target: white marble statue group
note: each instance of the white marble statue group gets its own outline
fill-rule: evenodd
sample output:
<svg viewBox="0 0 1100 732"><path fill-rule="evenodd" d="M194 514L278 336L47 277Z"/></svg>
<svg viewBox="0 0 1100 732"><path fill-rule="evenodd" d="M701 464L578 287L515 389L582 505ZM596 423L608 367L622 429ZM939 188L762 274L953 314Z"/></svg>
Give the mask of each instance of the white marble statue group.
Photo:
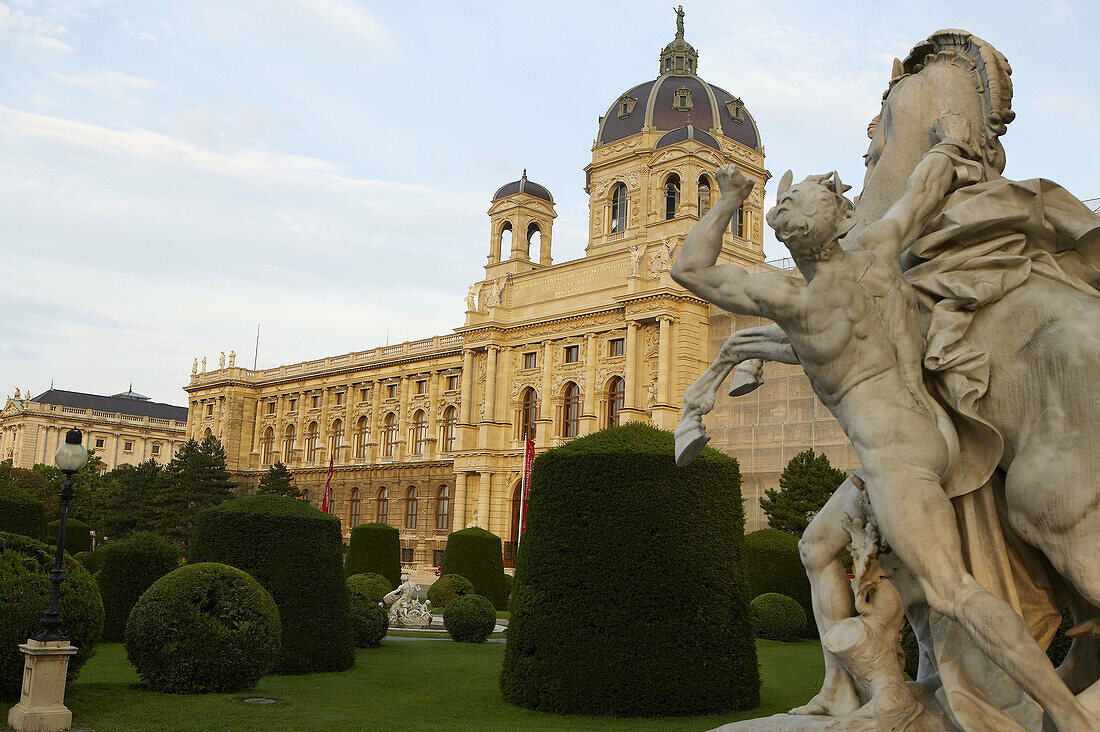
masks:
<svg viewBox="0 0 1100 732"><path fill-rule="evenodd" d="M419 585L413 582L406 576L402 576L402 584L397 588L384 596L382 605L388 608L389 628L426 628L431 625L432 615L429 601L421 602L416 598L416 594L419 590Z"/></svg>
<svg viewBox="0 0 1100 732"><path fill-rule="evenodd" d="M722 196L689 234L671 272L675 280L697 295L732 312L769 318L775 325L737 332L701 379L685 392L683 418L677 432L677 463L688 464L709 440L701 418L713 408L715 392L732 370L731 395L745 394L761 384L764 360L802 365L817 395L846 431L861 464L812 521L800 543L825 657L825 681L819 694L788 716L728 725L732 729L945 730L1100 730L1100 332L1100 218L1062 188L1046 180L1013 181L1002 177L1006 156L999 140L1014 117L1010 66L994 47L967 32L944 29L915 47L904 62L896 60L881 112L871 124L864 187L854 207L836 173L812 176L794 185L788 171L766 220L790 251L799 271L750 274L738 265L718 264L723 233L753 186L733 165L717 170ZM905 683L899 651L903 616L908 617L921 647L917 682ZM1065 608L1073 612L1072 648L1057 670L1044 654ZM850 583L839 556L850 547L857 564Z"/></svg>

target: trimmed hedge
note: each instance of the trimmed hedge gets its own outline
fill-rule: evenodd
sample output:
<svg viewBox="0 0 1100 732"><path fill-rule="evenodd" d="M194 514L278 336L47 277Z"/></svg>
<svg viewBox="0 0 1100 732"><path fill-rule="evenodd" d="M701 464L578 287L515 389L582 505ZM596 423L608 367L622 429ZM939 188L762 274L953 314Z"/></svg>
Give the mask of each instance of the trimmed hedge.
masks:
<svg viewBox="0 0 1100 732"><path fill-rule="evenodd" d="M443 559L441 575L456 574L466 578L473 586L476 593L485 597L491 601L496 609L503 610L507 608L507 594L505 590L502 546L501 539L487 530L476 527L472 527L451 533L448 537Z"/></svg>
<svg viewBox="0 0 1100 732"><path fill-rule="evenodd" d="M218 563L196 563L181 567L160 578L141 596L130 615L125 629L126 653L144 683L153 690L171 693L195 693L226 692L252 688L273 667L280 655L280 620L275 602L257 581L241 570Z"/></svg>
<svg viewBox="0 0 1100 732"><path fill-rule="evenodd" d="M378 575L354 575L347 580L350 608L350 616L356 648L378 648L388 631L388 612L379 605L380 599L374 599L380 587L378 582L367 578L376 577L384 584L385 580Z"/></svg>
<svg viewBox="0 0 1100 732"><path fill-rule="evenodd" d="M100 550L87 551L83 552L79 552L72 557L88 570L88 572L94 576L99 570L102 564L104 553L101 548Z"/></svg>
<svg viewBox="0 0 1100 732"><path fill-rule="evenodd" d="M82 552L88 552L92 550L91 525L77 519L68 518L66 522L66 528L65 551L71 554ZM47 526L46 535L48 542L56 545L60 524L60 519L49 522Z"/></svg>
<svg viewBox="0 0 1100 732"><path fill-rule="evenodd" d="M597 432L539 455L535 461L527 527L517 563L501 682L503 699L515 705L548 712L633 716L689 715L753 708L759 704L760 677L743 574L744 518L737 461L708 448L688 468L675 467L673 434L637 423Z"/></svg>
<svg viewBox="0 0 1100 732"><path fill-rule="evenodd" d="M0 481L0 532L11 533L31 537L37 540L45 536L46 525L44 504L25 491L5 481Z"/></svg>
<svg viewBox="0 0 1100 732"><path fill-rule="evenodd" d="M792 598L779 593L766 593L755 598L750 604L757 638L780 641L797 641L805 635L806 615L800 604Z"/></svg>
<svg viewBox="0 0 1100 732"><path fill-rule="evenodd" d="M270 593L279 609L282 625L282 654L275 669L277 673L303 673L345 670L354 664L355 650L349 614L349 601L341 564L341 531L339 518L323 513L300 500L272 495L254 495L229 501L202 511L196 517L188 558L189 562L221 562L248 572Z"/></svg>
<svg viewBox="0 0 1100 732"><path fill-rule="evenodd" d="M382 575L394 589L401 584L400 547L399 530L384 523L368 523L359 525L351 530L349 547L346 556L344 566L345 577L365 573L372 573Z"/></svg>
<svg viewBox="0 0 1100 732"><path fill-rule="evenodd" d="M381 602L386 595L395 588L381 575L373 573L355 574L348 578L346 582L349 591L353 590L369 599L376 604Z"/></svg>
<svg viewBox="0 0 1100 732"><path fill-rule="evenodd" d="M17 645L39 632L41 618L48 605L50 590L49 573L55 564L55 549L33 538L0 531L0 698L18 699L22 682L24 658ZM65 555L60 609L64 624L63 629L79 650L68 662L68 681L75 679L84 663L93 656L102 631L104 612L98 589L90 574L69 555Z"/></svg>
<svg viewBox="0 0 1100 732"><path fill-rule="evenodd" d="M443 615L444 626L455 642L484 643L492 633L496 624L496 612L491 602L481 595L472 594L457 597L447 605Z"/></svg>
<svg viewBox="0 0 1100 732"><path fill-rule="evenodd" d="M801 561L798 546L798 538L775 529L765 528L745 535L745 574L751 598L770 593L779 593L795 599L801 606L806 616L805 636L816 637L818 633L814 618L809 581Z"/></svg>
<svg viewBox="0 0 1100 732"><path fill-rule="evenodd" d="M445 608L449 603L458 597L466 595L476 594L472 583L463 576L455 574L451 574L442 576L431 585L427 592L427 598L431 603L433 607Z"/></svg>
<svg viewBox="0 0 1100 732"><path fill-rule="evenodd" d="M157 580L179 567L180 552L177 546L167 539L151 532L135 532L125 539L105 545L93 554L100 554L99 561L101 567L94 577L103 599L105 614L103 641L120 641L124 639L127 620L132 609L144 592Z"/></svg>
<svg viewBox="0 0 1100 732"><path fill-rule="evenodd" d="M505 589L507 597L510 599L512 592L514 588L514 577L506 573L504 576Z"/></svg>

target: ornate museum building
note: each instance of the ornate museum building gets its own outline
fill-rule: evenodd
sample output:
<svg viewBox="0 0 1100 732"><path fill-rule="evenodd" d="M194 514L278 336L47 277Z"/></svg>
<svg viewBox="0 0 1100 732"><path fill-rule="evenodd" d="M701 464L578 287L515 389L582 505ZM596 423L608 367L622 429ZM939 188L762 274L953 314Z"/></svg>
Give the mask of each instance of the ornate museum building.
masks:
<svg viewBox="0 0 1100 732"><path fill-rule="evenodd" d="M106 471L124 464L133 465L151 459L166 465L186 438L188 408L151 401L133 390L109 396L55 389L51 389L33 398L17 389L0 412L0 460L12 459L14 467L31 468L35 463L54 464L53 456L69 429L76 427L84 433L84 444L102 458Z"/></svg>
<svg viewBox="0 0 1100 732"><path fill-rule="evenodd" d="M744 326L673 283L668 271L684 236L719 196L713 173L719 165L736 162L758 184L725 236L723 261L762 266L763 189L769 176L756 123L738 97L698 77L698 54L680 32L659 54L659 77L629 88L602 115L585 175L591 218L585 257L570 262L552 263L554 200L549 190L524 176L496 190L488 211L488 256L483 280L469 287L464 324L447 335L256 371L231 365L211 371L194 369L189 385L189 436L215 435L223 441L235 479L252 486L272 463L282 460L318 505L332 457L335 509L347 530L361 522L384 521L401 529L404 562L424 567L438 564L449 530L475 524L503 537L507 563L512 559L525 435L543 450L610 425L640 420L671 431L678 422L683 391L700 374L732 329ZM775 485L786 459L813 445L847 468L848 443L799 370L769 365L766 384L748 398L722 399L708 420L715 446L741 459L749 525L761 524L757 499L763 488Z"/></svg>

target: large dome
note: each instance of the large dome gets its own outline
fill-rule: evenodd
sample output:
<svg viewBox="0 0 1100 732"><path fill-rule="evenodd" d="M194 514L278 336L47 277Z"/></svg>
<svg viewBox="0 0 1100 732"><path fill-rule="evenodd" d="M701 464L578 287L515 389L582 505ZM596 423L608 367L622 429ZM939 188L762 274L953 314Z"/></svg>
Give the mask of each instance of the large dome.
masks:
<svg viewBox="0 0 1100 732"><path fill-rule="evenodd" d="M634 86L614 101L601 121L596 143L600 146L646 131L670 131L686 127L689 122L695 127L715 135L722 134L756 150L760 150L760 140L754 120L740 100L724 89L710 84L697 75L699 53L683 39L682 25L674 40L662 50L659 69L662 74L656 79Z"/></svg>

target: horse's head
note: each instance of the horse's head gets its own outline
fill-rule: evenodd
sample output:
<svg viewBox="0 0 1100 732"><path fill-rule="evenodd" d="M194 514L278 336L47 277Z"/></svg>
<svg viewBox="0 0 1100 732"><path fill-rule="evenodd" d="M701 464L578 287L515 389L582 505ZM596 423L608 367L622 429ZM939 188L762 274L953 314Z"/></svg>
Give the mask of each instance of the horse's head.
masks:
<svg viewBox="0 0 1100 732"><path fill-rule="evenodd" d="M1011 70L1005 57L984 40L963 31L942 29L914 48L904 62L895 59L891 83L884 97L881 111L867 131L871 141L866 160L866 177L855 215L857 232L869 223L878 220L903 193L909 176L922 157L937 142L932 133L934 121L945 111L961 114L970 120L974 138L970 143L981 154L985 179L1000 177L1005 165L1005 155L999 139L1015 115L1011 108L1012 87L1010 78Z"/></svg>

